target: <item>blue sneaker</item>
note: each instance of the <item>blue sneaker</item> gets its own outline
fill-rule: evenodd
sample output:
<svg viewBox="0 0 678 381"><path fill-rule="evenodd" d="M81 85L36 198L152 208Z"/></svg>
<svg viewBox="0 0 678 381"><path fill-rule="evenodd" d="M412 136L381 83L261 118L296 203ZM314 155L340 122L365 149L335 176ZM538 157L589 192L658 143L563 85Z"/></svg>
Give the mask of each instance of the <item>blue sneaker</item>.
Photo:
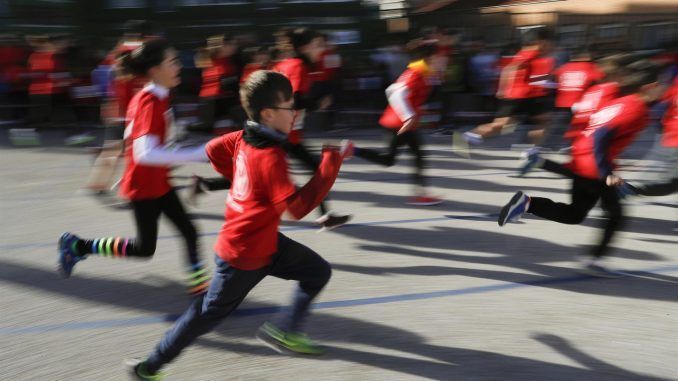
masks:
<svg viewBox="0 0 678 381"><path fill-rule="evenodd" d="M62 277L66 278L70 277L74 267L77 262L86 258L85 256L78 256L76 245L80 239L73 234L66 232L59 238L58 245L59 256L57 266L57 270Z"/></svg>
<svg viewBox="0 0 678 381"><path fill-rule="evenodd" d="M518 191L511 199L501 210L498 218L498 222L499 226L504 226L508 222L516 221L526 212L529 206L530 201L530 197L525 194L521 191Z"/></svg>
<svg viewBox="0 0 678 381"><path fill-rule="evenodd" d="M635 188L629 184L625 182L623 184L615 188L617 194L620 199L624 199L628 196L635 196L639 193L637 193Z"/></svg>
<svg viewBox="0 0 678 381"><path fill-rule="evenodd" d="M524 176L544 160L539 156L539 149L531 149L526 152L524 159L525 159L519 170L519 176Z"/></svg>

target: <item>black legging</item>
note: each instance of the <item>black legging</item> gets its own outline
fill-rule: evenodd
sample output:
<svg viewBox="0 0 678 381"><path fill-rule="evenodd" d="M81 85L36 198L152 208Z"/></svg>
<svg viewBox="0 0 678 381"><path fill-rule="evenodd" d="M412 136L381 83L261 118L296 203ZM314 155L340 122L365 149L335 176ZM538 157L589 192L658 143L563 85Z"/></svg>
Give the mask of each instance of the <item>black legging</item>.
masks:
<svg viewBox="0 0 678 381"><path fill-rule="evenodd" d="M112 251L123 254L128 257L142 257L149 258L154 255L157 243L159 218L161 213L167 216L180 232L186 245L188 265L194 265L199 262L198 253L198 241L197 232L175 191L171 190L166 194L156 199L131 201L137 228L137 238L127 239L116 237L111 237L94 240L82 240L80 246L80 253L85 254L94 253L93 246L97 246L97 242L103 242L106 247L116 246L108 250L108 255Z"/></svg>
<svg viewBox="0 0 678 381"><path fill-rule="evenodd" d="M678 192L678 178L674 178L665 182L649 183L635 186L628 183L626 185L630 188L637 194L644 196L666 196ZM578 177L572 171L561 164L555 162L547 159L542 164L541 168L550 172L562 175L566 177L574 178Z"/></svg>
<svg viewBox="0 0 678 381"><path fill-rule="evenodd" d="M536 197L531 197L528 212L546 219L566 224L580 224L600 199L602 208L606 213L606 219L602 238L598 246L593 249L591 254L598 259L606 254L610 242L615 232L619 229L623 222L623 211L615 188L607 186L604 182L597 180L575 177L572 184L571 192L572 200L571 204L558 203L546 198Z"/></svg>
<svg viewBox="0 0 678 381"><path fill-rule="evenodd" d="M197 232L176 193L173 189L166 194L158 199L135 201L131 202L134 212L137 229L137 235L133 249L133 256L152 256L155 252L157 240L159 218L161 213L168 217L170 220L180 232L185 241L188 259L191 264L197 263Z"/></svg>
<svg viewBox="0 0 678 381"><path fill-rule="evenodd" d="M423 175L424 161L424 154L421 148L421 139L417 130L409 131L398 136L396 129L390 129L391 135L387 138L388 146L388 151L384 152L372 149L360 148L355 150L355 155L369 161L385 166L390 167L395 163L395 159L398 152L399 147L406 144L415 155L415 160L416 170L413 176L414 182L422 187L426 187L426 182Z"/></svg>
<svg viewBox="0 0 678 381"><path fill-rule="evenodd" d="M302 162L307 168L313 171L317 170L319 165L319 161L309 152L307 148L300 143L294 144L288 142L282 145L286 152ZM324 201L319 204L321 215L327 214L328 210L327 206ZM324 199L327 200L327 197Z"/></svg>
<svg viewBox="0 0 678 381"><path fill-rule="evenodd" d="M634 186L628 184L636 193L645 196L663 196L678 192L678 178L673 178L671 181L662 183L651 183Z"/></svg>
<svg viewBox="0 0 678 381"><path fill-rule="evenodd" d="M214 178L202 178L202 182L206 189L210 191L225 190L230 188L231 182L227 179L223 177L218 177Z"/></svg>

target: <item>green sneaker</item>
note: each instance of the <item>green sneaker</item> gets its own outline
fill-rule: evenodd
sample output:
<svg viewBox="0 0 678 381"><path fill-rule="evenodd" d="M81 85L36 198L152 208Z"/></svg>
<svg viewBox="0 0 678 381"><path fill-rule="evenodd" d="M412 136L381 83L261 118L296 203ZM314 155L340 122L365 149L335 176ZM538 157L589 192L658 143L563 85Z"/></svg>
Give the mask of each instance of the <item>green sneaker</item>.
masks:
<svg viewBox="0 0 678 381"><path fill-rule="evenodd" d="M124 362L125 367L127 368L128 374L131 380L140 381L160 381L164 379L165 375L162 373L156 373L152 374L146 371L145 361L138 359L131 359Z"/></svg>
<svg viewBox="0 0 678 381"><path fill-rule="evenodd" d="M325 349L313 341L304 334L297 332L287 332L266 321L259 329L256 336L262 342L273 349L279 352L283 352L283 349L291 351L295 353L310 355L321 355L325 353Z"/></svg>
<svg viewBox="0 0 678 381"><path fill-rule="evenodd" d="M72 146L73 145L79 145L91 142L91 141L96 140L94 136L88 133L82 133L84 134L80 134L74 135L69 137L64 141L66 145Z"/></svg>

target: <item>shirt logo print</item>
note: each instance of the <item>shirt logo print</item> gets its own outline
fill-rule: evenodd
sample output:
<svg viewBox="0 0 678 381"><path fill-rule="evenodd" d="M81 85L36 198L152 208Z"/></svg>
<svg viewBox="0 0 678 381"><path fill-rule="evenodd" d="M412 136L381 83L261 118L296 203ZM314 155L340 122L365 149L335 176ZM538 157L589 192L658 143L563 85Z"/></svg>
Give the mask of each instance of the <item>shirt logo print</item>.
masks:
<svg viewBox="0 0 678 381"><path fill-rule="evenodd" d="M240 151L236 159L234 176L232 186L230 192L229 191L228 203L233 209L241 213L243 212L243 208L238 201L244 201L251 195L252 187L248 174L247 168L247 158L244 152Z"/></svg>

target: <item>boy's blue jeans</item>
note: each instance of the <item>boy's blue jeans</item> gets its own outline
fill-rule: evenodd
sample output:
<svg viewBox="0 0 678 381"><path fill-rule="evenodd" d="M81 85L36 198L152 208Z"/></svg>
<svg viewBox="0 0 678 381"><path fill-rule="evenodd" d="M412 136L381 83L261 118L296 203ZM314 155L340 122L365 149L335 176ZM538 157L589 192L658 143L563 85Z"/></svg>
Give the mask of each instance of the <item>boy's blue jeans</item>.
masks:
<svg viewBox="0 0 678 381"><path fill-rule="evenodd" d="M265 276L270 275L283 279L300 281L293 295L292 305L278 313L271 322L285 331L298 331L312 301L328 282L331 276L330 264L309 248L278 232L278 252L273 256L271 265L260 269L248 271L236 269L216 256L215 262L217 266L207 293L194 301L185 313L181 315L148 358L146 364L147 370L154 373L178 356L182 350L193 342L197 337L212 330L240 304L246 296Z"/></svg>

